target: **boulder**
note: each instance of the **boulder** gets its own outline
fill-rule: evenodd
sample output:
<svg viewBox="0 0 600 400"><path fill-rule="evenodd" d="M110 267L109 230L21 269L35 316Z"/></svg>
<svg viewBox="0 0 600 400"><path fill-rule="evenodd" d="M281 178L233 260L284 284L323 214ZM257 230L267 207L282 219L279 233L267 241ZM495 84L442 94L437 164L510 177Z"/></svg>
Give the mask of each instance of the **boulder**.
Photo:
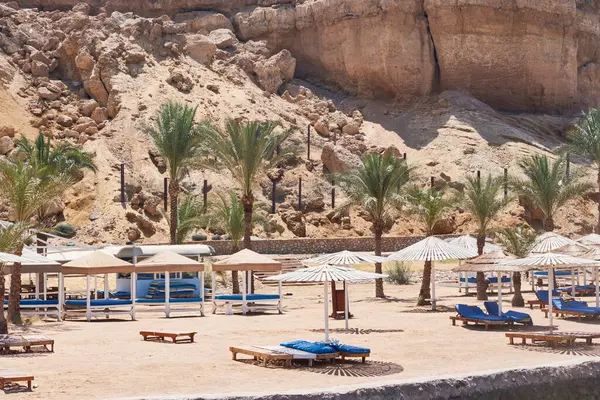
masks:
<svg viewBox="0 0 600 400"><path fill-rule="evenodd" d="M98 107L98 102L95 100L91 99L89 100L84 100L79 102L79 109L81 113L85 116L90 117L95 109Z"/></svg>
<svg viewBox="0 0 600 400"><path fill-rule="evenodd" d="M3 137L7 136L12 138L13 137L14 137L16 133L16 129L10 126L0 126L0 138Z"/></svg>
<svg viewBox="0 0 600 400"><path fill-rule="evenodd" d="M276 93L282 84L293 79L296 66L296 61L288 50L284 49L275 55L266 60L257 62L254 65L254 72L257 77L258 83L263 89L269 93Z"/></svg>
<svg viewBox="0 0 600 400"><path fill-rule="evenodd" d="M88 53L87 49L82 49L75 58L75 63L80 72L82 78L85 91L102 105L106 105L108 102L108 98L109 94L105 85L100 77L100 70L93 57Z"/></svg>
<svg viewBox="0 0 600 400"><path fill-rule="evenodd" d="M323 137L328 137L330 136L329 131L329 124L328 120L324 117L322 117L316 122L315 123L313 127L318 134Z"/></svg>
<svg viewBox="0 0 600 400"><path fill-rule="evenodd" d="M192 35L186 35L186 41L185 50L190 57L196 61L202 64L209 64L212 60L217 50L217 47L207 36L199 34L194 34Z"/></svg>
<svg viewBox="0 0 600 400"><path fill-rule="evenodd" d="M72 118L70 116L64 115L60 115L56 118L56 122L60 125L64 127L68 127L72 126L74 122Z"/></svg>
<svg viewBox="0 0 600 400"><path fill-rule="evenodd" d="M213 31L221 29L234 30L231 21L224 15L219 13L204 11L190 11L192 12L175 13L174 20L176 24L184 24L186 32L208 34Z"/></svg>
<svg viewBox="0 0 600 400"><path fill-rule="evenodd" d="M50 67L51 61L43 52L36 50L30 54L29 60L30 59L33 63L33 61L37 61L42 63Z"/></svg>
<svg viewBox="0 0 600 400"><path fill-rule="evenodd" d="M182 71L178 70L173 70L170 74L169 78L167 78L167 83L168 83L176 88L180 91L184 93L190 93L194 86L194 83L189 76L185 75Z"/></svg>
<svg viewBox="0 0 600 400"><path fill-rule="evenodd" d="M360 124L355 121L353 121L343 126L342 131L344 134L349 135L355 135L359 133L360 131Z"/></svg>
<svg viewBox="0 0 600 400"><path fill-rule="evenodd" d="M42 62L38 61L33 61L31 64L31 72L33 76L40 77L48 77L49 75L49 66Z"/></svg>
<svg viewBox="0 0 600 400"><path fill-rule="evenodd" d="M77 3L72 9L73 12L77 12L85 15L89 15L90 11L90 7L88 4L81 2L83 3Z"/></svg>
<svg viewBox="0 0 600 400"><path fill-rule="evenodd" d="M236 45L239 41L233 32L229 29L216 29L211 32L208 36L209 40L217 46L217 48L222 49Z"/></svg>
<svg viewBox="0 0 600 400"><path fill-rule="evenodd" d="M298 237L306 237L306 225L301 211L295 211L290 209L285 211L281 215L282 220L284 221L287 227L292 233Z"/></svg>
<svg viewBox="0 0 600 400"><path fill-rule="evenodd" d="M95 129L97 133L97 125L95 121L88 117L82 117L78 119L76 125L72 128L79 133L82 133Z"/></svg>
<svg viewBox="0 0 600 400"><path fill-rule="evenodd" d="M0 17L8 17L13 15L16 14L17 11L11 7L8 6L8 5L0 3Z"/></svg>
<svg viewBox="0 0 600 400"><path fill-rule="evenodd" d="M107 108L103 107L99 107L95 108L91 115L91 119L98 124L99 124L107 120L109 116Z"/></svg>
<svg viewBox="0 0 600 400"><path fill-rule="evenodd" d="M14 148L14 143L12 138L8 136L4 136L0 138L0 155L5 155L12 151Z"/></svg>
<svg viewBox="0 0 600 400"><path fill-rule="evenodd" d="M322 149L321 160L330 173L338 173L343 172L357 168L361 165L361 161L359 157L346 149L338 145L334 145L330 143L326 143Z"/></svg>
<svg viewBox="0 0 600 400"><path fill-rule="evenodd" d="M135 242L141 238L141 234L140 230L134 227L130 227L127 231L126 233L128 241L131 242Z"/></svg>
<svg viewBox="0 0 600 400"><path fill-rule="evenodd" d="M38 97L41 99L46 100L55 100L59 98L61 94L50 91L48 88L44 87L39 87L37 90Z"/></svg>
<svg viewBox="0 0 600 400"><path fill-rule="evenodd" d="M162 202L159 198L155 196L151 196L151 197L145 199L143 208L146 213L147 214L153 217L156 217L160 215L160 213L158 210L158 205Z"/></svg>

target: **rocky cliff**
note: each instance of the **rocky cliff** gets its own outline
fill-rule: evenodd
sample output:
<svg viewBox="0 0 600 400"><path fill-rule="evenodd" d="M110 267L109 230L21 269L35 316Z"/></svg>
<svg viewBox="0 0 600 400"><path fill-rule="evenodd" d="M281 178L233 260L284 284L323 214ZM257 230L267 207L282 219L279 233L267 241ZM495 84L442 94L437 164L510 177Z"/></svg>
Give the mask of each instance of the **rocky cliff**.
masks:
<svg viewBox="0 0 600 400"><path fill-rule="evenodd" d="M575 110L599 103L600 74L599 70L600 26L597 0L284 0L182 0L177 2L165 0L86 0L94 12L130 11L143 16L174 15L195 10L224 12L233 22L238 37L243 41L266 39L272 50L289 49L297 60L297 75L334 84L348 92L361 96L402 100L413 100L421 96L448 90L466 90L494 107L509 110L543 111L558 112ZM47 9L65 9L75 5L78 0L19 0L20 5Z"/></svg>

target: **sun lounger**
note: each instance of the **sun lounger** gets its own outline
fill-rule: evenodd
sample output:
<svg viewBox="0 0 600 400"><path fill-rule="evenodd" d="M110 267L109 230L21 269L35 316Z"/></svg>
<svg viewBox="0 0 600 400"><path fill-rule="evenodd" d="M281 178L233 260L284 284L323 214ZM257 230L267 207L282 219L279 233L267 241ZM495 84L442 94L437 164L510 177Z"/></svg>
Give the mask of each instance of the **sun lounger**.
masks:
<svg viewBox="0 0 600 400"><path fill-rule="evenodd" d="M526 325L534 325L531 317L529 314L510 310L506 312L503 312L501 316L515 323L518 323ZM497 302L486 301L488 302L484 302L484 305L488 314L491 315L499 315L499 309Z"/></svg>
<svg viewBox="0 0 600 400"><path fill-rule="evenodd" d="M263 364L266 368L268 361L284 361L287 367L292 365L293 355L257 346L231 346L229 349L232 354L232 358L234 361L237 360L237 355L240 354L251 356L256 360L262 361Z"/></svg>
<svg viewBox="0 0 600 400"><path fill-rule="evenodd" d="M535 291L537 298L536 300L531 300L527 301L527 304L531 307L529 308L533 309L535 305L539 305L541 309L542 308L548 305L548 291L546 290L539 290ZM560 292L556 291L558 290L553 290L552 293L553 298L556 297L560 297Z"/></svg>
<svg viewBox="0 0 600 400"><path fill-rule="evenodd" d="M361 358L363 364L365 362L367 357L370 357L370 349L362 347L355 346L344 344L337 342L332 342L328 343L323 343L329 346L336 350L344 363L346 358Z"/></svg>
<svg viewBox="0 0 600 400"><path fill-rule="evenodd" d="M460 304L455 307L458 315L449 317L452 321L452 325L456 325L456 320L461 321L464 325L468 325L469 323L473 323L477 325L484 325L486 330L491 326L506 325L512 323L504 317L489 315L485 313L478 306L469 306L464 304Z"/></svg>
<svg viewBox="0 0 600 400"><path fill-rule="evenodd" d="M587 345L593 345L593 339L600 338L600 333L584 332L562 332L556 331L551 333L529 332L514 332L506 333L506 336L509 340L509 344L514 345L514 339L521 339L523 345L526 345L528 338L533 345L537 342L545 342L553 347L557 347L558 344L563 342L572 347L576 339L584 339Z"/></svg>
<svg viewBox="0 0 600 400"><path fill-rule="evenodd" d="M62 315L59 303L57 299L50 299L46 300L40 299L21 299L20 304L21 314L27 316L52 316L56 318L60 321ZM7 309L8 307L8 301L4 301L4 308Z"/></svg>
<svg viewBox="0 0 600 400"><path fill-rule="evenodd" d="M592 318L596 318L600 316L600 308L589 307L578 302L570 301L572 302L567 302L560 298L558 299L553 299L553 314L559 317L576 317L580 320L584 317ZM549 309L543 309L546 318L548 317Z"/></svg>
<svg viewBox="0 0 600 400"><path fill-rule="evenodd" d="M5 383L27 382L28 389L31 391L32 389L32 381L34 380L34 376L26 374L16 371L8 369L0 369L0 390L5 390Z"/></svg>
<svg viewBox="0 0 600 400"><path fill-rule="evenodd" d="M8 351L12 348L17 347L22 347L25 352L31 352L31 347L43 346L46 351L54 352L54 340L50 338L42 336L35 336L29 335L25 336L11 335L0 335L0 349L4 351Z"/></svg>
<svg viewBox="0 0 600 400"><path fill-rule="evenodd" d="M203 298L199 297L178 297L169 299L169 305L168 313L166 310L167 318L172 313L178 312L187 313L199 311L200 316L204 316L204 305ZM151 298L145 297L136 299L136 305L160 306L164 307L165 303L165 298ZM187 305L193 305L194 307L184 307L176 308L179 306L184 306ZM155 307L150 307L145 310L154 311ZM144 311L138 308L137 311Z"/></svg>
<svg viewBox="0 0 600 400"><path fill-rule="evenodd" d="M595 292L595 285L576 285L575 288L575 294L580 296L587 295L593 295ZM561 292L569 294L573 293L573 286L568 286L570 287L563 287L556 290L559 292Z"/></svg>
<svg viewBox="0 0 600 400"><path fill-rule="evenodd" d="M163 341L167 338L171 339L172 343L178 343L187 342L194 343L194 337L198 332L178 333L161 332L147 331L139 331L140 335L142 335L144 341L149 341L154 340Z"/></svg>
<svg viewBox="0 0 600 400"><path fill-rule="evenodd" d="M286 348L310 353L315 355L316 360L333 360L339 356L338 352L332 347L326 344L316 343L300 340L293 341L280 343L280 345Z"/></svg>
<svg viewBox="0 0 600 400"><path fill-rule="evenodd" d="M281 296L277 294L246 294L246 309L242 312L251 311L276 310L281 314L282 310ZM243 302L242 294L218 294L214 296L212 301L213 305L213 314L215 314L218 308L223 308L232 305L241 305ZM255 303L253 304L247 304L249 303Z"/></svg>
<svg viewBox="0 0 600 400"><path fill-rule="evenodd" d="M104 315L107 319L112 315L130 315L133 320L133 304L131 300L123 299L114 299L110 298L108 299L90 299L90 315L88 316L88 320L97 315ZM65 318L69 315L86 312L87 308L87 300L83 299L84 300L65 300Z"/></svg>

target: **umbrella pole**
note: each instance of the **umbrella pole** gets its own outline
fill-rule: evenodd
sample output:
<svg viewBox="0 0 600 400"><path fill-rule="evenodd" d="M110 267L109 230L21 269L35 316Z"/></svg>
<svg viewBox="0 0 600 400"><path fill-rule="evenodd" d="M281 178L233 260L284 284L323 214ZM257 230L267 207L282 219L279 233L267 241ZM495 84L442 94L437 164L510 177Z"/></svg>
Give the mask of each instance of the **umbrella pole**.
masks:
<svg viewBox="0 0 600 400"><path fill-rule="evenodd" d="M165 314L168 319L170 316L170 273L169 271L165 271Z"/></svg>
<svg viewBox="0 0 600 400"><path fill-rule="evenodd" d="M109 297L109 287L108 278L108 274L104 274L104 299L108 299Z"/></svg>
<svg viewBox="0 0 600 400"><path fill-rule="evenodd" d="M345 329L348 330L349 328L349 299L347 282L345 280L344 282L344 286L345 304Z"/></svg>
<svg viewBox="0 0 600 400"><path fill-rule="evenodd" d="M498 287L498 315L501 316L502 316L502 285L500 284L501 280L502 274L499 270L497 273L497 275L499 284Z"/></svg>
<svg viewBox="0 0 600 400"><path fill-rule="evenodd" d="M198 271L199 276L200 280L200 289L199 294L201 299L200 304L200 315L204 317L205 295L205 290L204 285L205 287L204 276L204 271Z"/></svg>
<svg viewBox="0 0 600 400"><path fill-rule="evenodd" d="M553 322L553 298L552 293L554 289L554 270L552 265L549 269L548 278L548 297L549 301L548 308L549 328L551 332L554 329Z"/></svg>
<svg viewBox="0 0 600 400"><path fill-rule="evenodd" d="M247 288L247 271L243 271L242 276L242 284L243 288L242 289L242 312L244 316L246 313L246 298L247 292L246 294Z"/></svg>
<svg viewBox="0 0 600 400"><path fill-rule="evenodd" d="M572 297L574 297L576 296L575 285L575 269L573 268L571 268L571 274L572 292Z"/></svg>
<svg viewBox="0 0 600 400"><path fill-rule="evenodd" d="M598 268L599 267L595 266L595 286L596 292L596 307L600 307L600 299L599 280Z"/></svg>
<svg viewBox="0 0 600 400"><path fill-rule="evenodd" d="M216 272L212 269L211 276L211 296L213 308L212 311L213 315L216 311L216 305L217 307L215 295L216 297Z"/></svg>
<svg viewBox="0 0 600 400"><path fill-rule="evenodd" d="M436 311L436 304L435 283L435 264L433 260L431 263L431 299L432 311Z"/></svg>
<svg viewBox="0 0 600 400"><path fill-rule="evenodd" d="M90 276L86 274L86 317L88 322L91 321L91 311L90 306L91 308L90 289Z"/></svg>
<svg viewBox="0 0 600 400"><path fill-rule="evenodd" d="M132 303L131 316L132 320L136 320L136 309L135 309L137 294L136 296L137 284L137 276L135 272L132 272L131 277L131 284L132 282L131 290L131 299Z"/></svg>
<svg viewBox="0 0 600 400"><path fill-rule="evenodd" d="M97 284L97 274L94 274L94 299L96 300L98 299Z"/></svg>
<svg viewBox="0 0 600 400"><path fill-rule="evenodd" d="M329 281L327 280L325 281L324 282L324 307L325 329L325 342L329 342L329 324L328 303L328 287Z"/></svg>
<svg viewBox="0 0 600 400"><path fill-rule="evenodd" d="M58 277L58 322L61 322L62 318L63 307L64 301L64 282L62 273L58 272Z"/></svg>

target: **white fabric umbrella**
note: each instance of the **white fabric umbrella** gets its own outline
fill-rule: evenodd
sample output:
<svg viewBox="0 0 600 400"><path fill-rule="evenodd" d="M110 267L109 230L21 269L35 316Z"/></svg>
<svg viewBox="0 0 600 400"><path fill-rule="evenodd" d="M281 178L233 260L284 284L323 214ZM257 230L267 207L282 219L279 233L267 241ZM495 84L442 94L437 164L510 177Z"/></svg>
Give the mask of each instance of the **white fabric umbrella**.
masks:
<svg viewBox="0 0 600 400"><path fill-rule="evenodd" d="M593 233L584 236L576 240L576 241L585 245L590 245L599 246L600 244L600 234Z"/></svg>
<svg viewBox="0 0 600 400"><path fill-rule="evenodd" d="M344 250L340 252L330 254L326 254L316 257L304 260L303 263L308 265L317 264L315 265L328 264L342 266L347 266L356 265L364 263L380 263L388 261L385 257L382 257L368 254Z"/></svg>
<svg viewBox="0 0 600 400"><path fill-rule="evenodd" d="M562 247L569 245L577 245L577 242L561 235L557 234L553 232L547 232L536 238L534 245L531 250L529 254L536 254L549 252L554 251Z"/></svg>
<svg viewBox="0 0 600 400"><path fill-rule="evenodd" d="M355 269L337 265L325 264L322 265L301 269L295 271L266 278L265 280L269 280L283 282L324 282L324 307L325 329L325 341L329 342L329 322L328 299L328 285L330 281L341 282L351 282L353 283L362 282L388 277L384 274L379 274L360 271ZM348 296L346 290L345 305L345 317L347 322L348 316Z"/></svg>
<svg viewBox="0 0 600 400"><path fill-rule="evenodd" d="M543 269L548 268L548 280L549 314L549 325L551 330L553 327L553 315L552 292L554 288L553 276L554 272L554 267L560 266L570 268L584 266L588 266L599 265L598 261L582 258L574 257L569 255L553 253L543 253L541 254L537 254L524 258L511 261L506 263L507 266L527 266L539 269ZM599 290L598 281L598 274L596 274L596 294L597 302L596 306L598 306L598 294Z"/></svg>
<svg viewBox="0 0 600 400"><path fill-rule="evenodd" d="M431 296L432 310L436 311L435 284L435 274L434 261L457 259L467 259L477 256L477 252L457 247L446 242L434 236L430 236L418 242L388 256L388 260L393 261L432 261L431 274Z"/></svg>
<svg viewBox="0 0 600 400"><path fill-rule="evenodd" d="M477 239L470 235L464 235L456 238L448 239L447 242L457 247L472 251L476 253L478 252L477 245ZM502 250L501 246L491 243L486 241L483 250L484 254L490 252Z"/></svg>

